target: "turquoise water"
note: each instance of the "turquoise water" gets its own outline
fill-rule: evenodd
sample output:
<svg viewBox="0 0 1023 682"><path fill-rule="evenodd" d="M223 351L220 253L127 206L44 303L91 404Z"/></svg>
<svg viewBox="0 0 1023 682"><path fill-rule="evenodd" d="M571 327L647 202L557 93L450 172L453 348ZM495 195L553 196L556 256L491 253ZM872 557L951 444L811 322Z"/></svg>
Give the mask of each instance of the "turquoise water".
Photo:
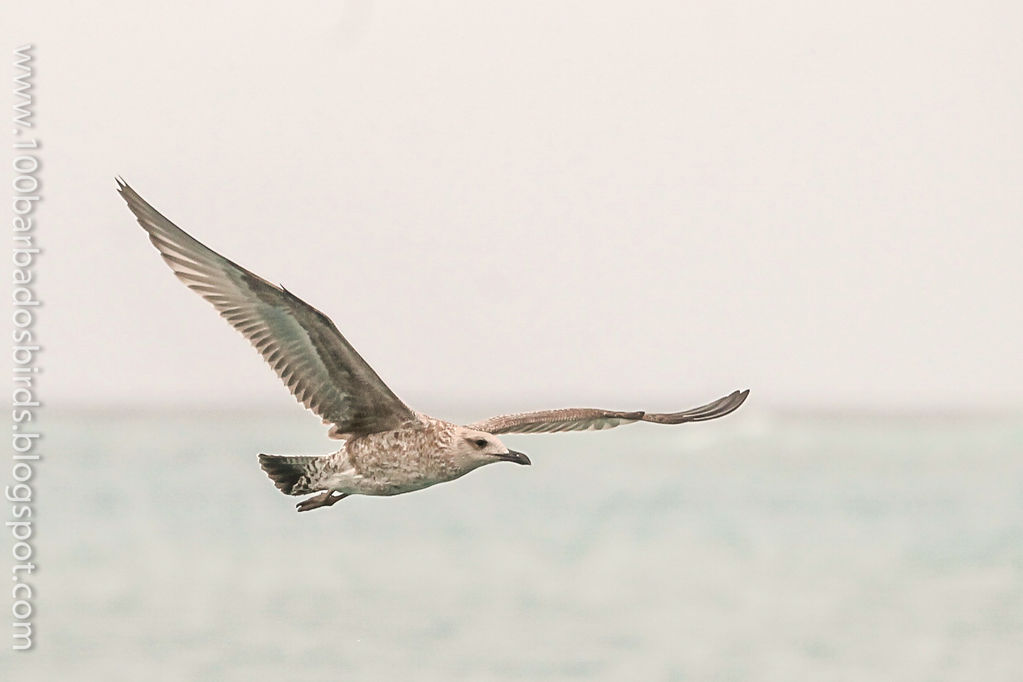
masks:
<svg viewBox="0 0 1023 682"><path fill-rule="evenodd" d="M605 679L610 680L1018 680L1023 670L1023 422L1017 419L767 418L751 413L709 424L672 428L638 425L605 433L510 437L505 442L530 454L534 467L494 464L451 484L390 499L351 498L329 509L297 515L293 499L279 494L255 464L257 452L325 453L330 446L313 418L219 415L173 417L47 416L36 507L36 650L0 656L3 680Z"/></svg>

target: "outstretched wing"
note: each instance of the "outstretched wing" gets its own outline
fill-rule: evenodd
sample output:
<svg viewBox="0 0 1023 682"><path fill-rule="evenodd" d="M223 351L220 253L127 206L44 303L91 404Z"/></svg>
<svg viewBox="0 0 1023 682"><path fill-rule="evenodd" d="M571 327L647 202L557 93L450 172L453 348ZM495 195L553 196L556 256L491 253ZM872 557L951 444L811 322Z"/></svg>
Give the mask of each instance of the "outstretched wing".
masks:
<svg viewBox="0 0 1023 682"><path fill-rule="evenodd" d="M414 413L402 403L340 333L328 317L281 287L274 285L209 249L179 228L158 212L123 181L118 179L119 192L169 266L183 283L211 303L229 323L251 342L299 401L333 427L330 432L333 437L390 430L414 418Z"/></svg>
<svg viewBox="0 0 1023 682"><path fill-rule="evenodd" d="M497 416L471 425L468 428L494 434L519 433L540 433L570 431L601 430L638 421L644 421L665 424L677 424L711 420L727 415L738 408L749 394L749 390L736 391L725 397L705 405L680 412L653 414L641 411L627 412L585 408L573 408Z"/></svg>

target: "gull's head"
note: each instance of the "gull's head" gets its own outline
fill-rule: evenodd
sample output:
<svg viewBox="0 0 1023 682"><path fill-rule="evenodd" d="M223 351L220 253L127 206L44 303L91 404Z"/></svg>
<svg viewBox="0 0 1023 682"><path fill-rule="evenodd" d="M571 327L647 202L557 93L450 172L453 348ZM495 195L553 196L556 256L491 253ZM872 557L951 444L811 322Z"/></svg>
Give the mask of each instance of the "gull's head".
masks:
<svg viewBox="0 0 1023 682"><path fill-rule="evenodd" d="M532 461L523 453L511 450L492 434L462 427L455 435L456 439L454 446L458 457L472 466L480 466L491 463L505 461L523 465L530 465Z"/></svg>

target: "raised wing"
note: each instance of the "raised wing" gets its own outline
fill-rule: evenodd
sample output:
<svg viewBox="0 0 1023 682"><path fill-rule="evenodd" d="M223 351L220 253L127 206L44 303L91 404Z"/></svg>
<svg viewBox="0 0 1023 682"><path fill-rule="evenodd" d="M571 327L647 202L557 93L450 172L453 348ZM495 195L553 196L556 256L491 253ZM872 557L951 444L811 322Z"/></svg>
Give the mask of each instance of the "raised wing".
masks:
<svg viewBox="0 0 1023 682"><path fill-rule="evenodd" d="M749 390L736 391L725 397L702 406L675 413L646 413L642 411L627 412L585 408L573 408L497 416L471 425L468 428L494 434L517 433L540 433L570 431L601 430L638 421L644 421L665 424L677 424L715 419L731 413L741 405L749 394Z"/></svg>
<svg viewBox="0 0 1023 682"><path fill-rule="evenodd" d="M158 212L122 180L117 179L119 192L169 266L183 283L211 303L229 323L249 340L299 401L333 427L330 433L334 437L390 430L414 418L414 413L398 399L340 333L328 317L281 287L274 285L209 249L179 228Z"/></svg>

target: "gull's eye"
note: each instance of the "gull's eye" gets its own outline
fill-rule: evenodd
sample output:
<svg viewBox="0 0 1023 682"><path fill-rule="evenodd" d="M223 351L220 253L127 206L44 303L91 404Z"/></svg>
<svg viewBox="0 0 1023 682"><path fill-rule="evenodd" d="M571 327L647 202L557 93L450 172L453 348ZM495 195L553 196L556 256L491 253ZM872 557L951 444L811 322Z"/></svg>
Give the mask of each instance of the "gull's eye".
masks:
<svg viewBox="0 0 1023 682"><path fill-rule="evenodd" d="M488 442L484 439L477 439L473 441L476 446L480 448L482 448L486 447L487 443Z"/></svg>

